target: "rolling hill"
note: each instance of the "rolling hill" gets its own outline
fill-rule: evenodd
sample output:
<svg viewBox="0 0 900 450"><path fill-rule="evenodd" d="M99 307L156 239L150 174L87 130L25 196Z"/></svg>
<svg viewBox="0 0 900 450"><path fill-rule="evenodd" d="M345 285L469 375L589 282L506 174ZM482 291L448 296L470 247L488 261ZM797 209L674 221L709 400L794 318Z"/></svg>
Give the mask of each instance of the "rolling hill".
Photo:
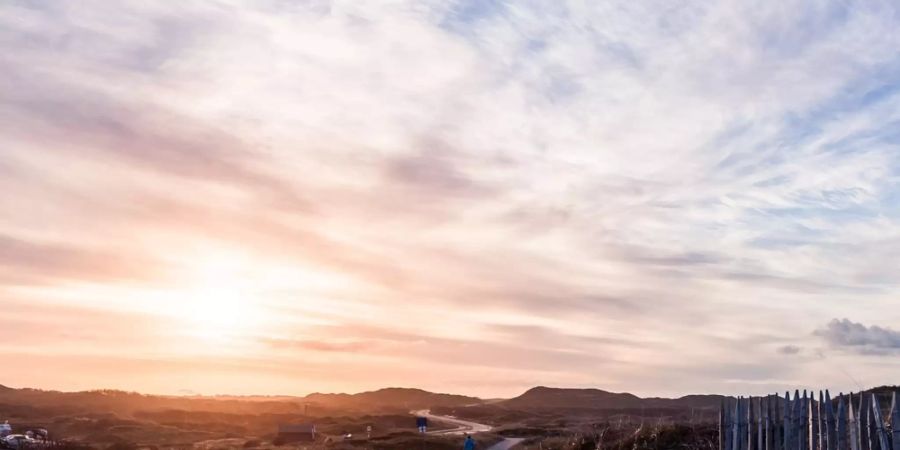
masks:
<svg viewBox="0 0 900 450"><path fill-rule="evenodd" d="M494 403L498 407L517 410L548 410L561 409L574 410L578 409L589 410L616 410L718 408L725 396L717 395L690 395L679 398L642 398L630 393L615 393L597 389L586 389L556 388L540 386L531 389L519 396L514 398Z"/></svg>
<svg viewBox="0 0 900 450"><path fill-rule="evenodd" d="M314 393L305 397L304 401L310 404L320 405L330 408L345 410L362 410L399 409L406 411L417 409L426 409L436 407L445 407L464 406L484 403L480 398L451 394L433 393L419 389L403 388L387 388L374 391L352 394L330 394Z"/></svg>

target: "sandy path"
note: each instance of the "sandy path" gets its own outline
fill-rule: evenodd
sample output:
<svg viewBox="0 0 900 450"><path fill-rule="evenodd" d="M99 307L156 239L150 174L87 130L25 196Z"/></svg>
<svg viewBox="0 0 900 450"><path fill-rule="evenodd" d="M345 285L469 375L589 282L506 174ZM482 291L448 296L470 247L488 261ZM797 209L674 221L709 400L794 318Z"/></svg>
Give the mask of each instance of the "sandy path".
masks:
<svg viewBox="0 0 900 450"><path fill-rule="evenodd" d="M427 432L430 434L460 434L471 433L488 432L493 428L489 425L481 424L456 418L455 417L434 415L428 410L412 411L413 415L425 417L435 420L452 424L457 426L457 428Z"/></svg>
<svg viewBox="0 0 900 450"><path fill-rule="evenodd" d="M524 438L505 438L503 441L499 442L493 446L487 450L508 450L517 444L524 440Z"/></svg>
<svg viewBox="0 0 900 450"><path fill-rule="evenodd" d="M414 415L453 424L457 426L457 428L427 432L430 434L441 435L451 435L470 434L491 431L492 427L489 425L473 422L449 416L442 416L431 414L429 410L412 411L413 416ZM487 450L508 450L523 440L523 438L504 438L503 440L492 446Z"/></svg>

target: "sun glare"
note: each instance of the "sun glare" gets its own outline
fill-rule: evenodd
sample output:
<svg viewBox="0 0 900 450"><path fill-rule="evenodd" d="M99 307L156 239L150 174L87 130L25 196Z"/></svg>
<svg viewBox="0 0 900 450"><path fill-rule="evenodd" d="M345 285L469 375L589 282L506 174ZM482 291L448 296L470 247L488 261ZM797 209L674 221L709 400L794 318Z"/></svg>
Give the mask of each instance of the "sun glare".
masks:
<svg viewBox="0 0 900 450"><path fill-rule="evenodd" d="M309 323L323 320L315 318L330 315L346 314L347 310L338 310L329 302L320 300L352 291L359 286L354 279L295 261L271 260L251 256L238 251L208 250L182 260L178 277L160 293L154 306L174 318L181 326L179 332L186 336L197 338L212 344L232 344L247 343L249 337L273 334L299 323ZM284 314L274 314L276 310L305 311L302 316L285 319Z"/></svg>
<svg viewBox="0 0 900 450"><path fill-rule="evenodd" d="M187 286L178 297L180 314L189 327L188 334L209 339L222 339L246 332L257 321L260 311L253 283L254 277L248 271L248 265L240 258L230 255L218 255L205 259L187 282Z"/></svg>
<svg viewBox="0 0 900 450"><path fill-rule="evenodd" d="M243 313L247 308L246 301L239 289L228 285L220 285L216 286L202 286L193 293L193 298L190 303L191 310L191 318L195 321L217 328L225 329L238 327Z"/></svg>

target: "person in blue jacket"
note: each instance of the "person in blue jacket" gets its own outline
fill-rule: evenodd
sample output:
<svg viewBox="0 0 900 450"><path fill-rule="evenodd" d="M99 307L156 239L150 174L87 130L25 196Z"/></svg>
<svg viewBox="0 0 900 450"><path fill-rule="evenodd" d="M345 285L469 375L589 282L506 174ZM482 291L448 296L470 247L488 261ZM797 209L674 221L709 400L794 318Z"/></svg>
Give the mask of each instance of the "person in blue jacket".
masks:
<svg viewBox="0 0 900 450"><path fill-rule="evenodd" d="M475 448L475 442L473 438L469 435L466 435L465 443L464 446L464 450L474 450Z"/></svg>

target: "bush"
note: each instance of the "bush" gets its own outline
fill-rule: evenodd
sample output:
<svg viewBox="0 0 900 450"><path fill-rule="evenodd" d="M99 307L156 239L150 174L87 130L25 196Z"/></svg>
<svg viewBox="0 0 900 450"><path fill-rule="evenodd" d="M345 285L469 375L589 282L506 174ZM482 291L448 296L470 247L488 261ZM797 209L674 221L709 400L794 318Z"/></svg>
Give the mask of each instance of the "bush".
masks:
<svg viewBox="0 0 900 450"><path fill-rule="evenodd" d="M106 447L106 450L137 450L137 445L133 443L125 442L117 442Z"/></svg>

